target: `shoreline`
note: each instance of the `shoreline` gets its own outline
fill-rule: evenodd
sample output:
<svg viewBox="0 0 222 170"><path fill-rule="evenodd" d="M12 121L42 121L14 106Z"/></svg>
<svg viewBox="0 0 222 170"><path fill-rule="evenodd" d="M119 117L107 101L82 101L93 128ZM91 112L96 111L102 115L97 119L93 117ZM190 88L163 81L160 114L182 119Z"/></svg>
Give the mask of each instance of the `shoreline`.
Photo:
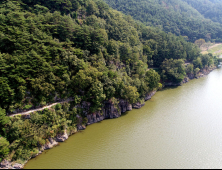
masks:
<svg viewBox="0 0 222 170"><path fill-rule="evenodd" d="M2 161L0 165L0 169L23 169L28 162L30 160L38 156L43 153L44 150L48 150L54 148L52 147L58 146L60 142L62 142L66 141L69 137L69 136L73 135L78 132L86 129L87 126L101 121L107 119L111 119L121 117L121 114L127 112L125 111L130 111L133 109L139 109L145 105L145 103L140 103L130 104L126 101L121 99L120 98L118 108L119 106L120 110L116 109L113 104L110 108L110 104L108 101L104 101L105 106L104 107L102 111L103 115L99 112L88 114L87 115L88 122L86 124L82 123L82 118L77 116L78 120L77 128L75 131L69 132L65 131L65 133L63 134L59 134L54 138L48 138L49 142L40 148L39 149L39 153L31 157L22 164L5 160ZM204 69L200 72L198 76L191 75L187 75L184 79L180 84L176 84L170 83L164 85L163 88L165 87L176 86L181 86L185 83L187 83L191 80L194 79L198 79L206 76L211 72L217 68L215 67L211 69ZM144 99L146 101L150 100L155 94L158 91L154 90L147 94ZM27 120L28 119L30 118L30 114L31 114L35 111L28 111L28 114L20 113L19 113L15 115L9 115L12 116L21 115L25 115ZM45 107L38 109L38 111L43 110L47 107L48 108L49 108L59 103L70 102L68 101L65 101L61 102L55 103ZM90 107L90 104L86 103L85 102L84 108L89 107ZM108 105L108 112L107 114L107 110L106 105Z"/></svg>

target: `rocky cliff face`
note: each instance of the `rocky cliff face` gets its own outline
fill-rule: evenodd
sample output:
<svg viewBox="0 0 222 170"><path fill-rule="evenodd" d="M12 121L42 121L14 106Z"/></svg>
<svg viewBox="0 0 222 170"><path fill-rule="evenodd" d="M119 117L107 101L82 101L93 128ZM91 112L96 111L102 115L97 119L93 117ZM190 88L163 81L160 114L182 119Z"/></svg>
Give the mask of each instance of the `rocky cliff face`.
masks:
<svg viewBox="0 0 222 170"><path fill-rule="evenodd" d="M132 105L127 102L126 100L120 99L117 107L110 101L105 101L103 102L103 106L101 110L93 113L87 113L87 111L85 110L89 110L89 107L87 107L91 104L88 104L84 110L86 111L85 114L87 114L87 125L88 125L99 122L105 119L111 119L120 117L122 113L125 113L127 111L131 111L132 109ZM81 130L83 125L82 124L83 121L81 120L80 116L77 116L78 120L78 130Z"/></svg>
<svg viewBox="0 0 222 170"><path fill-rule="evenodd" d="M131 104L125 100L123 99L119 99L119 102L117 106L116 106L110 101L105 101L103 102L103 106L101 110L93 113L89 113L90 103L84 103L84 101L82 106L79 106L84 109L84 114L88 115L87 116L87 125L88 125L99 122L105 119L111 119L120 117L122 113L124 113L128 111L131 111L133 108L138 109L145 105L145 103L139 103ZM83 123L82 116L81 118L78 114L77 117L78 121L77 126L78 130L83 130L85 129L85 125ZM154 94L155 96L156 91L152 91L145 96L145 101L149 100Z"/></svg>
<svg viewBox="0 0 222 170"><path fill-rule="evenodd" d="M151 96L154 96L157 91L155 90L153 91L149 92L151 93L146 94L144 100L145 98L145 101L149 100L153 97Z"/></svg>
<svg viewBox="0 0 222 170"><path fill-rule="evenodd" d="M88 125L99 122L105 119L111 119L120 117L122 113L124 113L133 109L131 108L136 108L138 109L145 105L145 103L140 104L142 103L131 104L125 100L121 99L118 99L119 103L116 105L114 104L110 101L105 101L103 102L103 106L101 110L93 113L89 113L89 111L91 104L87 102L83 102L81 105L75 106L83 109L83 114L85 114L87 119L87 123L85 125L83 118L79 115L77 115L77 131L86 129L86 125ZM63 134L59 134L54 138L49 138L47 143L43 146L39 146L39 153L33 156L32 158L37 156L43 152L45 150L50 149L59 144L59 142L63 142L68 139L69 135L72 135L67 133L67 131L66 130ZM25 166L24 165L7 161L8 160L4 160L0 165L0 169L21 169ZM156 92L157 91L152 91L145 96L145 101L149 100ZM30 119L30 114L27 114L22 116L26 119Z"/></svg>
<svg viewBox="0 0 222 170"><path fill-rule="evenodd" d="M77 106L83 109L83 114L85 114L86 115L87 123L85 124L82 117L79 115L77 115L77 130L76 132L80 130L84 130L86 127L86 125L88 125L99 122L105 119L111 119L120 117L122 113L124 113L127 111L131 111L132 109L133 108L138 109L145 105L145 103L139 103L131 104L126 101L127 100L119 99L119 103L116 107L111 101L105 101L103 102L103 106L101 110L93 113L89 113L89 111L91 104L87 102L83 102L82 104ZM33 156L34 157L35 157L43 152L44 150L49 149L59 144L59 142L63 142L68 139L69 134L66 131L62 134L58 134L55 138L51 138L47 140L50 141L43 146L40 146L38 154ZM194 74L190 74L185 77L183 81L179 84L168 84L171 85L181 85L185 83L189 82L190 79L199 78L204 76L208 74L213 70L217 68L216 67L212 68L202 69L196 77ZM24 167L24 163L23 165L5 160L3 161L2 161L0 165L0 169L21 169ZM153 95L155 95L156 91L153 91L145 95L144 99L145 101L150 100ZM28 115L23 115L24 118L29 119L30 119L30 114L26 114Z"/></svg>

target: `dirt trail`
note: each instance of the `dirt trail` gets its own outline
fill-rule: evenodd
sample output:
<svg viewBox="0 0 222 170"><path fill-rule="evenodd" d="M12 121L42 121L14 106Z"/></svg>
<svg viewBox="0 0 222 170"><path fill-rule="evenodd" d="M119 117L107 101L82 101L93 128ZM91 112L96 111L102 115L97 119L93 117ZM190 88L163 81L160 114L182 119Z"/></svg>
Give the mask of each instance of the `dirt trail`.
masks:
<svg viewBox="0 0 222 170"><path fill-rule="evenodd" d="M222 43L219 43L214 45L210 47L208 48L211 49L218 46L222 44Z"/></svg>
<svg viewBox="0 0 222 170"><path fill-rule="evenodd" d="M207 49L207 47L201 47L201 53L202 53L209 50L222 44L222 43L217 43L219 44L215 44L211 46Z"/></svg>
<svg viewBox="0 0 222 170"><path fill-rule="evenodd" d="M24 115L37 111L41 111L47 108L50 108L55 105L61 103L73 101L73 99L68 99L66 100L61 102L57 102L47 106L41 107L43 108L34 109L27 111L15 114L9 115L9 117L12 117L18 115Z"/></svg>

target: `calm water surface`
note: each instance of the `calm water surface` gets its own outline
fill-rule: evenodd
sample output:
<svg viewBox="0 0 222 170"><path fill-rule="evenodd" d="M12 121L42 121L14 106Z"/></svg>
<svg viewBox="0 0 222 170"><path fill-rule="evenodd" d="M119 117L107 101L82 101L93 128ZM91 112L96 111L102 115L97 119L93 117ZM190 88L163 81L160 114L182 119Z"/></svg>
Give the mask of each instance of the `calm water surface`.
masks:
<svg viewBox="0 0 222 170"><path fill-rule="evenodd" d="M36 158L29 161L25 168L33 168L37 169L44 168L62 168L77 169L87 168L91 169L100 168L156 168L222 168L222 69L214 71L204 78L193 80L182 86L157 92L155 96L149 101L147 101L145 106L141 109L128 112L118 119L106 120L102 122L88 126L86 130L71 136L67 141L52 149L45 152Z"/></svg>

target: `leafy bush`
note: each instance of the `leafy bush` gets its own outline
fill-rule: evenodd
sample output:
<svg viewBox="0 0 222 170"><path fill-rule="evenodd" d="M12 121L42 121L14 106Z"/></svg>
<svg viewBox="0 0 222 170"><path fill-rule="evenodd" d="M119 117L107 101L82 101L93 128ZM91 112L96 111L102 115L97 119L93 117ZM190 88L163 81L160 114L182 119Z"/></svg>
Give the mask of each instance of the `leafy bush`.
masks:
<svg viewBox="0 0 222 170"><path fill-rule="evenodd" d="M26 110L31 108L33 106L31 105L25 105L23 109L25 109Z"/></svg>
<svg viewBox="0 0 222 170"><path fill-rule="evenodd" d="M5 138L1 137L0 138L0 159L4 159L9 153L9 146L10 144L9 143Z"/></svg>

